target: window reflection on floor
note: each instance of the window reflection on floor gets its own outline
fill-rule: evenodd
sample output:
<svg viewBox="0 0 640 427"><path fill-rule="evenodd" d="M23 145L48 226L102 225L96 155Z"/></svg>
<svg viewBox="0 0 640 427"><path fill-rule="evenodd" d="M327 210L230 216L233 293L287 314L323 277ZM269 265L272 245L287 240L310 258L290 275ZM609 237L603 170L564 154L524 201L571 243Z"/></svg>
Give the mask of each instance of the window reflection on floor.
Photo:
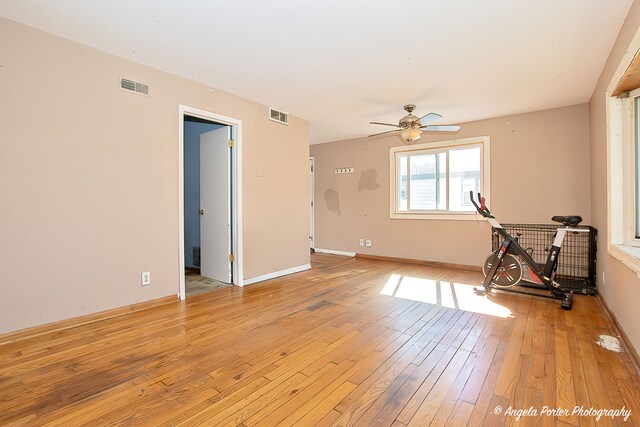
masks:
<svg viewBox="0 0 640 427"><path fill-rule="evenodd" d="M434 280L397 274L392 274L383 288L380 294L453 308L504 318L511 316L511 311L507 308L488 299L488 296L480 296L475 293L473 285Z"/></svg>

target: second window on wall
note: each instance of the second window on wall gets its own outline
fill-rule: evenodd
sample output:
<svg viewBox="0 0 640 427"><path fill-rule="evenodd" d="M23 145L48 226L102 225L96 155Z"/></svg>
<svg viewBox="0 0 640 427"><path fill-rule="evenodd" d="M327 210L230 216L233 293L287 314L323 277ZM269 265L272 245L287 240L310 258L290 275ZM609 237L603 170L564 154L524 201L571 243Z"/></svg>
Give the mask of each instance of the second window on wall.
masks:
<svg viewBox="0 0 640 427"><path fill-rule="evenodd" d="M391 178L392 185L391 218L438 218L447 213L447 219L464 219L475 210L469 199L469 191L487 193L488 185L488 173L485 173L485 164L488 170L488 156L489 144L488 137L483 137L456 141L449 141L391 148Z"/></svg>

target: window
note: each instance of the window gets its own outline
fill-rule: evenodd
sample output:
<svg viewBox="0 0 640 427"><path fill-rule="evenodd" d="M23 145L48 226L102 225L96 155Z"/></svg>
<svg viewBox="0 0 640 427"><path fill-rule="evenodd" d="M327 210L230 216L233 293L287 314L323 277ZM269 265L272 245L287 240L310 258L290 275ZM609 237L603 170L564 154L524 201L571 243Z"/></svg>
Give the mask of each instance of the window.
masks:
<svg viewBox="0 0 640 427"><path fill-rule="evenodd" d="M475 209L469 198L469 192L482 192L487 199L488 191L489 137L481 137L459 140L394 147L390 148L391 192L391 218L426 219L474 219Z"/></svg>
<svg viewBox="0 0 640 427"><path fill-rule="evenodd" d="M609 233L608 238L608 250L610 254L640 274L640 88L628 92L617 91L618 96L607 95L608 115L607 119L608 131L608 189L609 193L608 218ZM615 92L610 84L608 94Z"/></svg>

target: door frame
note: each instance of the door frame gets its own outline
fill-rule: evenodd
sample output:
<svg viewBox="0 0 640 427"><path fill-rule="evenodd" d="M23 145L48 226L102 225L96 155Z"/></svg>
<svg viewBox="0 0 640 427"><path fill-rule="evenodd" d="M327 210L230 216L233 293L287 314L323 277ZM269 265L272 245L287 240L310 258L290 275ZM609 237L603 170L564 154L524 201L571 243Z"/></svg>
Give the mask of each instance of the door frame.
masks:
<svg viewBox="0 0 640 427"><path fill-rule="evenodd" d="M311 235L310 244L310 248L315 250L315 159L314 155L309 157L311 167L310 174L311 174L310 179L311 180L310 185L311 192L310 197L310 229Z"/></svg>
<svg viewBox="0 0 640 427"><path fill-rule="evenodd" d="M179 275L179 283L178 296L180 300L186 299L185 286L185 258L184 235L184 122L185 116L190 116L200 118L232 127L232 137L234 142L231 159L231 195L232 225L231 229L234 260L232 267L233 285L243 286L243 246L242 223L242 172L242 121L237 119L192 107L179 104L178 109L179 132L178 139L178 213L179 257L178 261Z"/></svg>

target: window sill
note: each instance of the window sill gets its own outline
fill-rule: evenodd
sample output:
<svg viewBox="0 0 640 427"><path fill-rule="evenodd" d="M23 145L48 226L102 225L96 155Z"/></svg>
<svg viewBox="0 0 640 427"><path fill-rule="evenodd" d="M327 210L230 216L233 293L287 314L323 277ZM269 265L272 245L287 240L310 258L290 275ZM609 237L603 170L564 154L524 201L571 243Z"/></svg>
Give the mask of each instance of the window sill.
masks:
<svg viewBox="0 0 640 427"><path fill-rule="evenodd" d="M620 261L635 272L640 278L640 247L635 247L626 245L612 244L609 247L609 254Z"/></svg>
<svg viewBox="0 0 640 427"><path fill-rule="evenodd" d="M444 213L394 213L396 212L390 214L390 219L398 219L421 220L452 220L475 221L484 220L481 216L474 212Z"/></svg>

